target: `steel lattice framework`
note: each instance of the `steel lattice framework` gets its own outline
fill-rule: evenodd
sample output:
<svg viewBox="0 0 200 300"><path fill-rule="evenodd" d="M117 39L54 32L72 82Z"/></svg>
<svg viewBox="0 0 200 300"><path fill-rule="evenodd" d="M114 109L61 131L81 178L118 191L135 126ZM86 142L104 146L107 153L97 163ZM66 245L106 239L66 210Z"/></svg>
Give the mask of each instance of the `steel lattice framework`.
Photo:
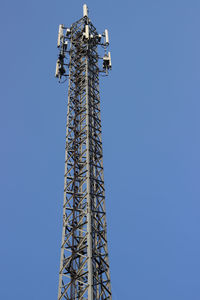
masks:
<svg viewBox="0 0 200 300"><path fill-rule="evenodd" d="M57 77L69 76L67 121L66 140L65 163L64 192L63 219L63 230L62 237L58 300L64 299L77 300L101 300L112 299L111 291L107 244L105 200L101 127L99 83L99 57L97 49L99 44L104 47L106 43L101 43L101 37L98 33L85 12L84 17L71 25L70 29L67 29L62 25L61 31L59 31L60 52L58 62ZM112 63L108 59L108 55L105 55L103 59L104 67L103 71L107 72ZM70 50L67 51L67 40L70 41ZM69 74L67 75L65 70L66 66L69 68ZM62 33L66 29L66 34ZM67 53L69 57L67 63Z"/></svg>

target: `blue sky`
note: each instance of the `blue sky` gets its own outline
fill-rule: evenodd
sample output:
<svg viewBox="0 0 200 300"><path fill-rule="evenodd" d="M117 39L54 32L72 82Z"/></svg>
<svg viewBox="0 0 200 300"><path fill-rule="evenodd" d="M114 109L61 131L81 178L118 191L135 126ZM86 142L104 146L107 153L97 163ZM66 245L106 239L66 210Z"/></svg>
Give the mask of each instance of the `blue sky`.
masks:
<svg viewBox="0 0 200 300"><path fill-rule="evenodd" d="M108 78L101 78L101 95L107 216L113 300L200 300L200 294L200 156L199 119L200 103L200 17L200 2L196 0L174 0L96 1L88 0L90 17L100 33L109 28L113 70ZM0 212L0 234L1 238L0 257L0 298L6 300L16 299L25 300L56 299L57 295L61 237L66 111L67 97L67 86L58 84L54 76L57 53L56 47L58 26L61 22L68 26L81 17L83 1L38 1L15 1L3 0L0 5L1 51L0 59L1 67L0 77L1 81L0 133L1 137L0 158L0 189L1 193Z"/></svg>

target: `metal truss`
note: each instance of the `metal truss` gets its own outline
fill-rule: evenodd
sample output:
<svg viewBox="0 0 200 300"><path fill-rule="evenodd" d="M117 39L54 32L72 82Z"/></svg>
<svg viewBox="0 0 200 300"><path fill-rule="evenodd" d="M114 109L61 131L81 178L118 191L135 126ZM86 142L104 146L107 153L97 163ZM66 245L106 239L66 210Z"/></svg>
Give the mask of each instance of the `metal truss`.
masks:
<svg viewBox="0 0 200 300"><path fill-rule="evenodd" d="M97 49L99 44L105 48L105 43L101 43L101 38L85 12L84 17L71 25L70 29L66 29L65 36L62 31L60 35L61 41L61 48L58 63L57 77L65 76L69 76L67 121L66 140L65 163L64 192L63 219L63 226L59 280L58 300L64 299L71 300L101 300L112 299L111 291L107 242L105 199L103 165L99 86L99 57ZM106 54L103 59L104 67L103 71L107 74L107 70L111 65L111 61L105 59ZM70 50L68 51L66 45L66 40L70 40ZM66 74L65 67L69 68L69 75ZM67 61L67 54L69 54L69 61Z"/></svg>

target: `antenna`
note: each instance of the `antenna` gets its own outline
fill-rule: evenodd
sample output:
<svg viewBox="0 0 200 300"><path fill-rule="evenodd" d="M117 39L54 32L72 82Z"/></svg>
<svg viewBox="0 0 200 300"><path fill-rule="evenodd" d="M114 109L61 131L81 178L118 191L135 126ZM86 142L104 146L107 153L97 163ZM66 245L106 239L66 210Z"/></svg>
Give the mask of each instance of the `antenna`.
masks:
<svg viewBox="0 0 200 300"><path fill-rule="evenodd" d="M105 29L105 44L108 45L109 45L109 38L108 31L109 30Z"/></svg>
<svg viewBox="0 0 200 300"><path fill-rule="evenodd" d="M88 39L89 39L89 25L85 25L85 38Z"/></svg>
<svg viewBox="0 0 200 300"><path fill-rule="evenodd" d="M61 39L63 36L63 25L61 25L63 24L59 25L58 37L57 46L59 49L60 45Z"/></svg>
<svg viewBox="0 0 200 300"><path fill-rule="evenodd" d="M86 4L84 4L83 7L83 17L88 17L88 8Z"/></svg>
<svg viewBox="0 0 200 300"><path fill-rule="evenodd" d="M108 54L109 60L109 68L111 69L112 68L111 57L111 52L109 50Z"/></svg>
<svg viewBox="0 0 200 300"><path fill-rule="evenodd" d="M55 77L59 77L59 60L57 60L56 65Z"/></svg>

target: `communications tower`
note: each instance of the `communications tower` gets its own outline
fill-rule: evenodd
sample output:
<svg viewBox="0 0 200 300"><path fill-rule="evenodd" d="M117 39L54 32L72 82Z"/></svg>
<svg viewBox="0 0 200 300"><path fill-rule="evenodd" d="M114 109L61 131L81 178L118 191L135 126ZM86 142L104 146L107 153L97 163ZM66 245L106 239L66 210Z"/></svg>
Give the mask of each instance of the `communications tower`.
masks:
<svg viewBox="0 0 200 300"><path fill-rule="evenodd" d="M56 66L56 71L55 75L61 82L65 82L68 78L68 101L65 158L64 193L63 218L63 224L59 278L59 283L58 300L103 300L112 299L108 256L104 182L101 128L99 82L99 74L107 75L111 67L111 56L107 49L109 45L108 29L102 35L98 33L96 29L88 17L88 10L86 4L83 7L83 17L68 28L63 25L59 25L58 42L59 54ZM102 55L98 54L98 48L102 48Z"/></svg>

